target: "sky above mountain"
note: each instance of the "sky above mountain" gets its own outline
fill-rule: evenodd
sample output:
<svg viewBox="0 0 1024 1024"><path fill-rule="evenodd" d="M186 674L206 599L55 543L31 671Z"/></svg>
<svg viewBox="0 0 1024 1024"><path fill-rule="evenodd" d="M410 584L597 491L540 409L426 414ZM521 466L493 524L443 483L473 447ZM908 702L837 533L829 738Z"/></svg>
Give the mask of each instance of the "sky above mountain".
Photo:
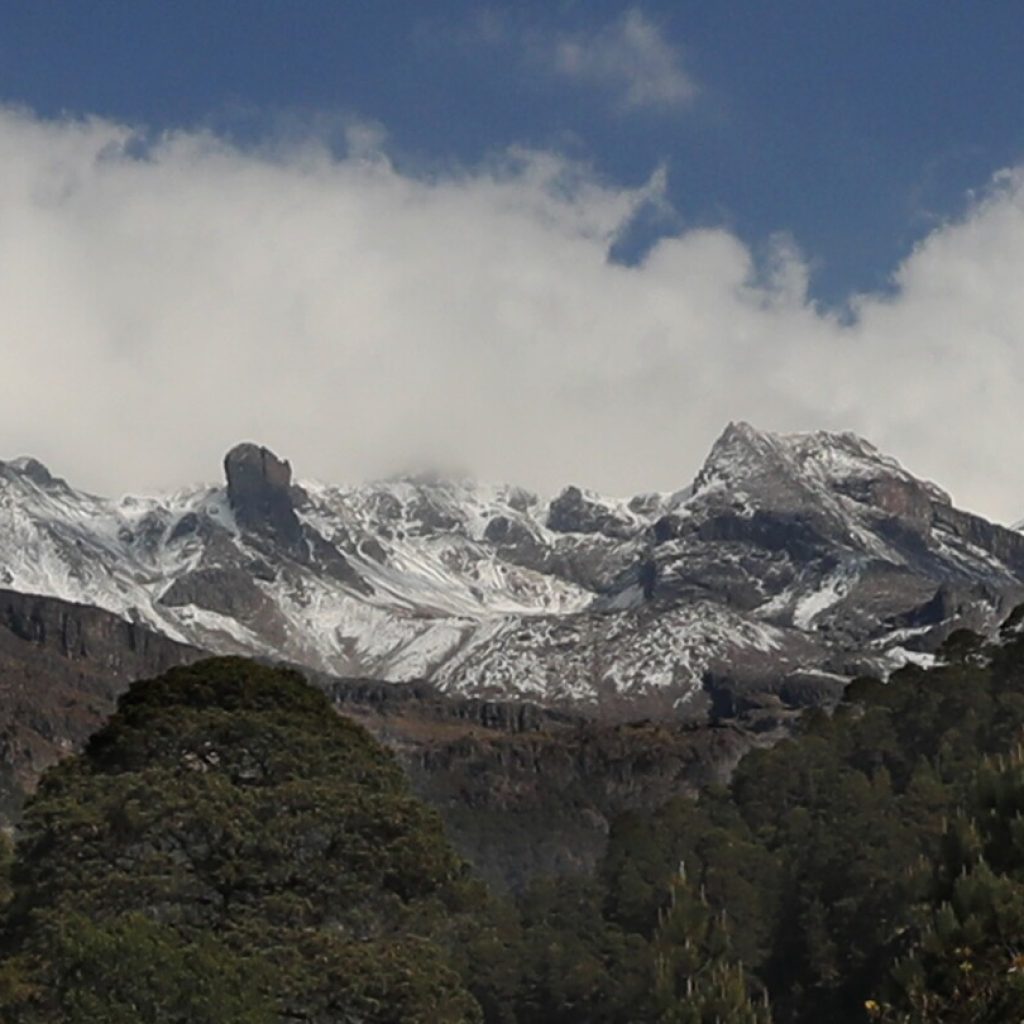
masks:
<svg viewBox="0 0 1024 1024"><path fill-rule="evenodd" d="M31 451L73 480L103 492L161 487L215 474L220 454L242 437L262 441L291 457L299 474L350 480L434 461L551 490L571 481L618 493L675 488L689 481L713 438L732 417L777 430L853 429L952 491L957 502L1002 520L1024 516L1024 468L1014 456L1024 390L1024 113L1024 17L1014 5L835 3L418 3L3 3L0 69L0 458Z"/></svg>

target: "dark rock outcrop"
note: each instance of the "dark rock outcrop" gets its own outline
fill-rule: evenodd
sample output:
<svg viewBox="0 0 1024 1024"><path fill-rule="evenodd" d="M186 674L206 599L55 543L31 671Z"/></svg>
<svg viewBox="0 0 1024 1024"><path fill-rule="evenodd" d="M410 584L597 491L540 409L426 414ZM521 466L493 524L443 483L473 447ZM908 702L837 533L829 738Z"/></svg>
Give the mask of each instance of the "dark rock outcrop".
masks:
<svg viewBox="0 0 1024 1024"><path fill-rule="evenodd" d="M48 468L37 459L30 457L21 457L8 465L40 487L44 488L55 487L67 487L65 481L52 475Z"/></svg>
<svg viewBox="0 0 1024 1024"><path fill-rule="evenodd" d="M609 537L627 539L635 532L635 526L625 519L615 515L605 506L585 496L579 487L568 486L550 503L547 520L548 529L561 533L599 533Z"/></svg>
<svg viewBox="0 0 1024 1024"><path fill-rule="evenodd" d="M500 514L489 521L484 532L485 540L499 548L504 556L515 562L532 568L543 568L548 554L543 544L531 530L523 522Z"/></svg>
<svg viewBox="0 0 1024 1024"><path fill-rule="evenodd" d="M169 607L189 605L231 618L262 635L278 638L278 643L284 642L285 622L275 605L253 578L258 574L265 576L272 571L265 565L256 561L245 568L228 566L201 568L177 579L160 598L160 603Z"/></svg>
<svg viewBox="0 0 1024 1024"><path fill-rule="evenodd" d="M8 824L15 819L23 797L33 789L41 772L71 751L78 749L112 712L118 695L135 679L159 674L168 668L197 659L203 653L102 610L45 597L0 590L0 823Z"/></svg>
<svg viewBox="0 0 1024 1024"><path fill-rule="evenodd" d="M779 701L771 713L759 707L757 722L721 721L713 725L645 721L628 723L599 721L529 703L459 698L442 694L428 684L390 684L367 680L337 680L321 676L316 679L342 713L353 718L396 753L417 795L438 809L456 848L490 884L517 889L539 874L591 871L604 851L610 821L627 810L653 809L674 796L695 794L703 786L725 780L745 752L785 734L787 717Z"/></svg>
<svg viewBox="0 0 1024 1024"><path fill-rule="evenodd" d="M239 527L250 534L253 545L271 560L282 554L305 565L312 565L335 580L365 594L372 593L372 589L353 567L337 547L312 528L303 526L296 512L296 502L303 503L306 497L292 482L291 468L288 460L282 460L266 448L248 442L234 446L224 459L228 498ZM249 580L246 587L249 598L256 599Z"/></svg>
<svg viewBox="0 0 1024 1024"><path fill-rule="evenodd" d="M296 514L291 494L291 467L287 460L280 460L267 448L250 443L242 443L231 449L225 457L224 464L229 501L237 523L244 530L266 536L298 556L306 553L302 526Z"/></svg>
<svg viewBox="0 0 1024 1024"><path fill-rule="evenodd" d="M933 507L933 521L936 526L946 529L962 540L991 553L1005 563L1024 572L1024 534L989 522L979 517L951 506L935 503Z"/></svg>

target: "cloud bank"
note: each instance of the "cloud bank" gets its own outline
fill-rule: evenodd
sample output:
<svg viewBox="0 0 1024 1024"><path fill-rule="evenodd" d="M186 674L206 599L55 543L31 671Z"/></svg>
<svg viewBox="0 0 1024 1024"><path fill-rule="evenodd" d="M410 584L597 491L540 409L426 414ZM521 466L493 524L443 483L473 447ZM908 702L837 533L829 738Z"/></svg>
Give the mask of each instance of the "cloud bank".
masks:
<svg viewBox="0 0 1024 1024"><path fill-rule="evenodd" d="M553 491L570 481L621 494L686 485L726 420L740 417L770 430L853 429L952 491L959 503L1004 520L1024 516L1024 464L1017 451L1024 409L1024 173L1005 171L962 220L933 231L899 268L891 294L856 296L852 323L821 312L806 298L807 269L796 247L781 239L769 259L756 261L742 241L723 230L690 231L661 241L637 267L609 262L608 249L642 204L658 201L659 177L643 188L619 188L550 153L511 152L483 167L422 180L397 172L364 131L348 157L336 158L312 142L256 152L239 150L210 135L184 132L150 140L107 120L48 122L8 109L0 116L0 458L31 452L74 482L103 493L173 486L195 479L217 479L222 452L240 439L260 440L291 459L299 475L350 482L426 462L470 467L481 475Z"/></svg>

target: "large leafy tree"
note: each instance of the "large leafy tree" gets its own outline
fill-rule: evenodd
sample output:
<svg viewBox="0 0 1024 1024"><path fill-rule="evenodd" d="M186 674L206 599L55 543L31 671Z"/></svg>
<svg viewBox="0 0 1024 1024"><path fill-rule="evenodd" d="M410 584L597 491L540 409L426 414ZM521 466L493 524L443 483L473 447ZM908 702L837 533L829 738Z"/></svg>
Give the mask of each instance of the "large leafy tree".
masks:
<svg viewBox="0 0 1024 1024"><path fill-rule="evenodd" d="M208 660L135 685L85 752L50 771L26 811L12 874L13 893L4 921L5 962L0 1003L9 1019L28 1022L203 1022L233 1024L286 1019L315 1022L469 1022L479 1020L480 1008L452 968L439 939L465 896L462 865L447 844L436 815L410 796L398 765L362 729L337 715L325 697L292 672L232 658Z"/></svg>

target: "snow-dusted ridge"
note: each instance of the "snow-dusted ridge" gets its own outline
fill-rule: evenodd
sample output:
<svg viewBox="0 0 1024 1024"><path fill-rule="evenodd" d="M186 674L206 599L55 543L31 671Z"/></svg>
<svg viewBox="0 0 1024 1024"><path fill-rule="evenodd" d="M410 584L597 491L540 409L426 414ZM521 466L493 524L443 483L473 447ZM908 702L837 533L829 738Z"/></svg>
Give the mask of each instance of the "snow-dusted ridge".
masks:
<svg viewBox="0 0 1024 1024"><path fill-rule="evenodd" d="M228 486L197 485L170 494L109 500L76 490L30 458L0 463L0 586L101 607L207 649L283 657L331 672L402 680L425 677L452 691L589 705L647 701L666 708L695 708L710 677L746 686L773 686L796 674L836 679L921 658L957 623L985 628L1024 593L1024 537L953 509L949 497L852 434L769 435L744 424L729 424L690 487L621 501L571 487L548 501L517 487L452 480L408 478L348 487L310 481L292 483L290 467L256 445L240 445L228 458Z"/></svg>

